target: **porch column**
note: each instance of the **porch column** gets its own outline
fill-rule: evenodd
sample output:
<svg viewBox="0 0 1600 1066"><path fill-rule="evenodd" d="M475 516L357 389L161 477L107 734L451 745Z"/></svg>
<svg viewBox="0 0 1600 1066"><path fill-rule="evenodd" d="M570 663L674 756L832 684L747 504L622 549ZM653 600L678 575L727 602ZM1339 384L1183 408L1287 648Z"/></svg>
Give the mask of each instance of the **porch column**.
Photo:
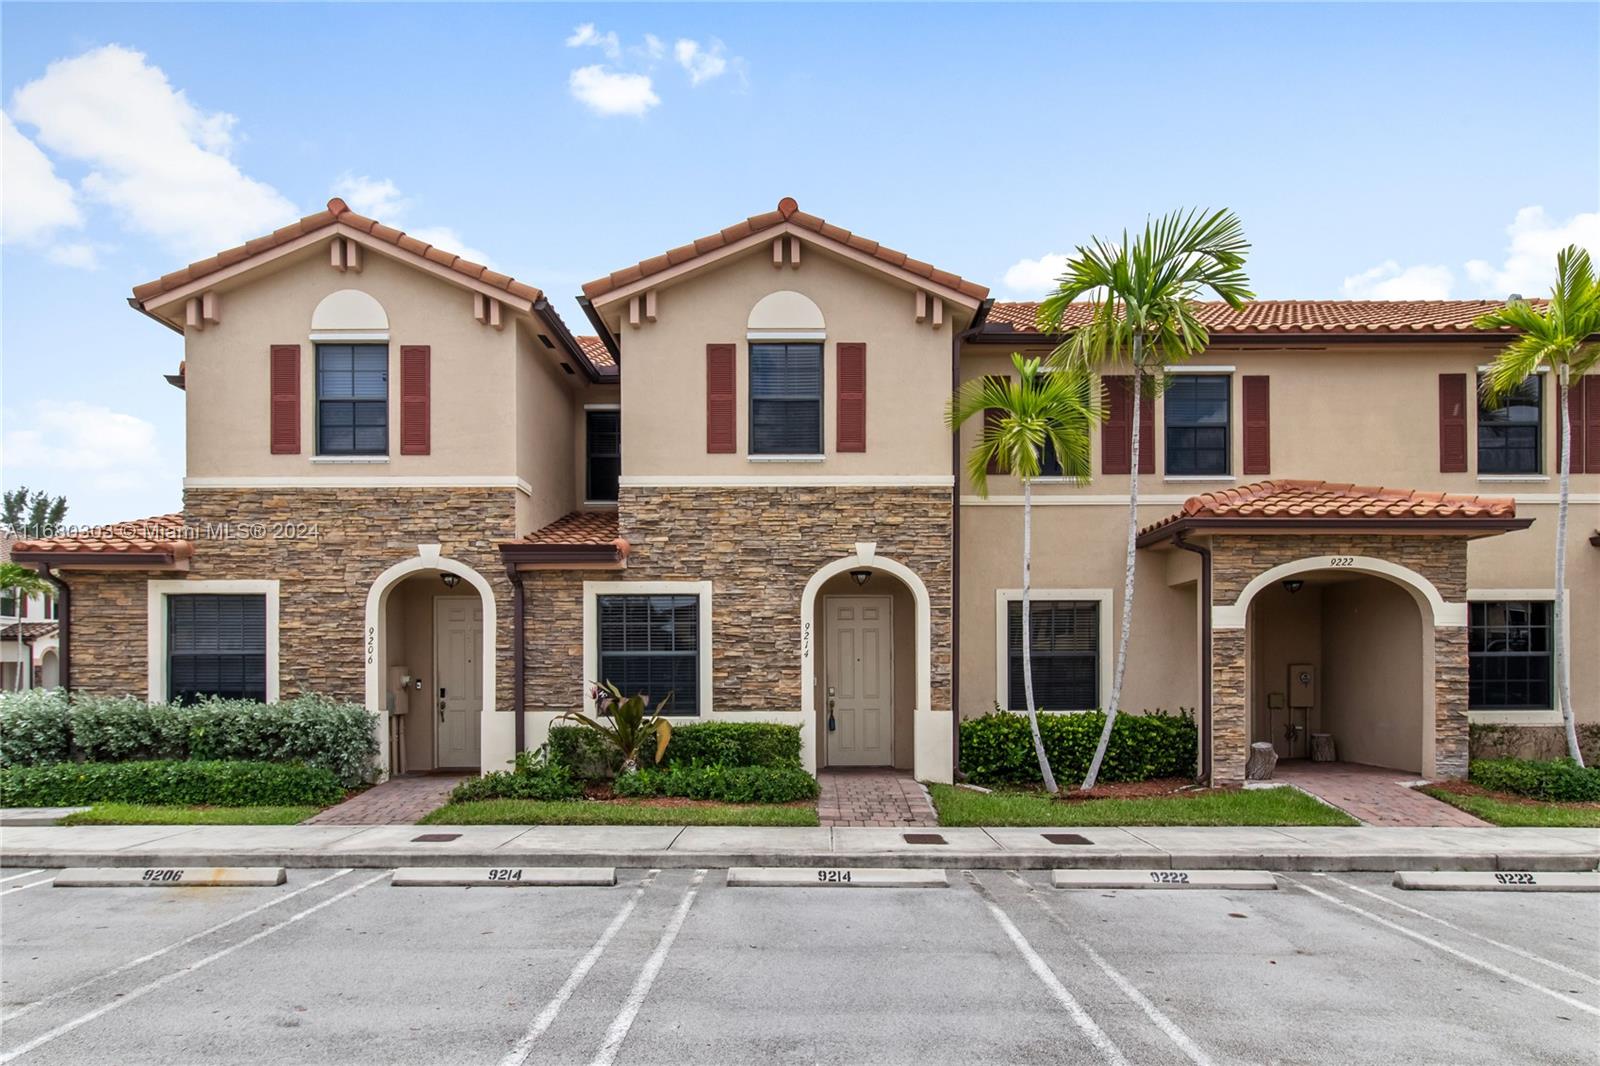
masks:
<svg viewBox="0 0 1600 1066"><path fill-rule="evenodd" d="M1246 629L1216 627L1212 635L1212 753L1212 784L1230 785L1243 783L1248 750L1248 722L1246 704Z"/></svg>
<svg viewBox="0 0 1600 1066"><path fill-rule="evenodd" d="M1468 628L1463 625L1435 624L1433 628L1434 650L1433 676L1434 690L1434 737L1432 778L1465 778L1468 772L1469 750L1468 707Z"/></svg>

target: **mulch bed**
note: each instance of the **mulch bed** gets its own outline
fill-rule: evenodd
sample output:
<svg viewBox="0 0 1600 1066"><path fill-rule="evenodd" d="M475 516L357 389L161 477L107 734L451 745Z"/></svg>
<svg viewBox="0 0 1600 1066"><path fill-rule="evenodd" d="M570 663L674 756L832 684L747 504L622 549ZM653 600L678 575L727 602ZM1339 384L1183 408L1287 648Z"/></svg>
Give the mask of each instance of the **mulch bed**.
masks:
<svg viewBox="0 0 1600 1066"><path fill-rule="evenodd" d="M801 808L815 808L814 801L797 801L785 804L734 804L721 801L703 800L680 797L618 797L612 791L609 783L594 783L585 787L584 800L609 803L620 806L663 808L682 808L703 807L720 808L732 806L785 806Z"/></svg>
<svg viewBox="0 0 1600 1066"><path fill-rule="evenodd" d="M1063 785L1058 799L1065 802L1076 802L1097 799L1141 799L1175 795L1196 796L1226 790L1202 788L1191 778L1174 777L1131 782L1098 782L1094 788L1086 792L1074 786Z"/></svg>
<svg viewBox="0 0 1600 1066"><path fill-rule="evenodd" d="M1463 780L1443 780L1432 783L1430 787L1439 791L1458 795L1484 797L1510 804L1533 807L1558 806L1564 808L1587 810L1600 809L1600 802L1550 801L1504 792L1490 790Z"/></svg>

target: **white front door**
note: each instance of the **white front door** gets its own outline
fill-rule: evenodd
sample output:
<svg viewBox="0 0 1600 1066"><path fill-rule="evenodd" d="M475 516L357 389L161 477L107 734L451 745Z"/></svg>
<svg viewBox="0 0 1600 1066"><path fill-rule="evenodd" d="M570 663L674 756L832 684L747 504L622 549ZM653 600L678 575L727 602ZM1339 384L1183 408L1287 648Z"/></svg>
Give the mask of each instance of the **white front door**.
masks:
<svg viewBox="0 0 1600 1066"><path fill-rule="evenodd" d="M825 599L824 725L828 766L883 766L892 765L893 709L893 622L890 596L830 596Z"/></svg>
<svg viewBox="0 0 1600 1066"><path fill-rule="evenodd" d="M435 601L435 678L436 766L454 768L478 767L480 760L480 721L483 704L481 651L482 645L482 603L478 598L438 597Z"/></svg>

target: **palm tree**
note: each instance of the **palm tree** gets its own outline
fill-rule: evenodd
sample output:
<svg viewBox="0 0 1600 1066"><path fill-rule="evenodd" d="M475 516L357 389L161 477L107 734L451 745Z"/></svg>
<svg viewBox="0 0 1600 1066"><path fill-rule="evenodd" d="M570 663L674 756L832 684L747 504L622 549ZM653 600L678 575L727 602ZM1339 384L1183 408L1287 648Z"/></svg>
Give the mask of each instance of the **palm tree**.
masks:
<svg viewBox="0 0 1600 1066"><path fill-rule="evenodd" d="M1038 318L1041 331L1068 335L1051 355L1053 365L1096 371L1125 365L1133 369L1131 461L1125 573L1118 651L1103 731L1083 785L1084 791L1094 787L1106 752L1121 699L1131 628L1138 524L1139 412L1142 392L1163 387L1166 367L1204 350L1209 339L1192 303L1206 289L1236 310L1253 297L1243 266L1248 245L1239 219L1230 210L1208 211L1176 211L1146 224L1142 233L1131 236L1125 230L1119 244L1095 237L1089 247L1078 246L1052 294L1040 305ZM1077 324L1073 304L1085 299L1087 319Z"/></svg>
<svg viewBox="0 0 1600 1066"><path fill-rule="evenodd" d="M1482 381L1481 391L1487 404L1497 407L1532 374L1547 368L1556 379L1558 392L1559 444L1559 493L1555 556L1555 590L1553 618L1555 660L1553 665L1569 754L1579 765L1583 765L1571 700L1570 651L1564 626L1572 429L1568 401L1569 391L1600 363L1600 345L1594 342L1600 331L1600 285L1589 253L1572 244L1558 254L1557 279L1546 309L1542 313L1520 299L1474 320L1477 327L1487 329L1513 328L1521 333L1492 363Z"/></svg>
<svg viewBox="0 0 1600 1066"><path fill-rule="evenodd" d="M18 606L17 641L19 655L14 687L19 691L24 688L23 681L25 669L31 673L31 663L23 636L23 628L20 620L23 612L21 606L27 598L36 595L47 595L53 591L53 586L34 570L28 567L8 561L0 564L0 589L13 596Z"/></svg>
<svg viewBox="0 0 1600 1066"><path fill-rule="evenodd" d="M945 422L954 431L974 416L984 415L984 430L968 456L968 476L980 495L987 497L989 470L1013 473L1022 482L1024 507L1021 610L1024 692L1031 735L1046 790L1052 794L1058 791L1039 730L1032 679L1030 637L1031 540L1032 481L1041 476L1046 448L1053 452L1063 476L1085 484L1091 475L1090 428L1101 416L1092 385L1092 374L1072 367L1057 372L1041 371L1041 359L1011 354L1019 377L987 377L966 381L950 400Z"/></svg>

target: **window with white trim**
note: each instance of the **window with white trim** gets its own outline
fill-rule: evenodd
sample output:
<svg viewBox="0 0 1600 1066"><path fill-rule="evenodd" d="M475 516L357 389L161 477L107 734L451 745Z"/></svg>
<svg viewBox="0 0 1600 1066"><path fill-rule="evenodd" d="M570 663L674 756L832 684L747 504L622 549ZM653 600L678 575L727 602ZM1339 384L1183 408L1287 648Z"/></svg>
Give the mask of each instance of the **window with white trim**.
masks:
<svg viewBox="0 0 1600 1066"><path fill-rule="evenodd" d="M1536 372L1510 392L1497 406L1490 407L1483 399L1481 375L1477 429L1478 474L1483 475L1537 475L1542 473L1542 380Z"/></svg>
<svg viewBox="0 0 1600 1066"><path fill-rule="evenodd" d="M1100 602L1094 601L1036 600L1030 600L1029 637L1035 704L1040 709L1056 711L1095 709L1099 706ZM1007 710L1022 710L1026 708L1022 647L1022 602L1015 600L1007 602Z"/></svg>
<svg viewBox="0 0 1600 1066"><path fill-rule="evenodd" d="M651 711L670 696L662 714L677 716L699 715L700 654L700 597L692 594L603 594L596 597L597 639L599 680L616 686L626 697L644 693Z"/></svg>
<svg viewBox="0 0 1600 1066"><path fill-rule="evenodd" d="M749 452L754 455L819 455L823 453L823 345L819 343L754 342L750 343L750 389Z"/></svg>
<svg viewBox="0 0 1600 1066"><path fill-rule="evenodd" d="M585 500L591 502L617 502L620 467L621 431L620 410L587 410L586 415L586 481Z"/></svg>
<svg viewBox="0 0 1600 1066"><path fill-rule="evenodd" d="M1469 709L1551 709L1554 705L1552 695L1552 601L1522 600L1518 601L1481 601L1469 603Z"/></svg>
<svg viewBox="0 0 1600 1066"><path fill-rule="evenodd" d="M320 344L316 346L317 374L317 454L327 456L382 456L388 454L388 346L383 344Z"/></svg>
<svg viewBox="0 0 1600 1066"><path fill-rule="evenodd" d="M188 594L167 596L167 701L185 704L209 696L266 701L266 596L259 594Z"/></svg>
<svg viewBox="0 0 1600 1066"><path fill-rule="evenodd" d="M1229 473L1230 413L1231 378L1226 374L1179 374L1171 377L1164 393L1165 427L1165 474L1171 476L1224 476Z"/></svg>

